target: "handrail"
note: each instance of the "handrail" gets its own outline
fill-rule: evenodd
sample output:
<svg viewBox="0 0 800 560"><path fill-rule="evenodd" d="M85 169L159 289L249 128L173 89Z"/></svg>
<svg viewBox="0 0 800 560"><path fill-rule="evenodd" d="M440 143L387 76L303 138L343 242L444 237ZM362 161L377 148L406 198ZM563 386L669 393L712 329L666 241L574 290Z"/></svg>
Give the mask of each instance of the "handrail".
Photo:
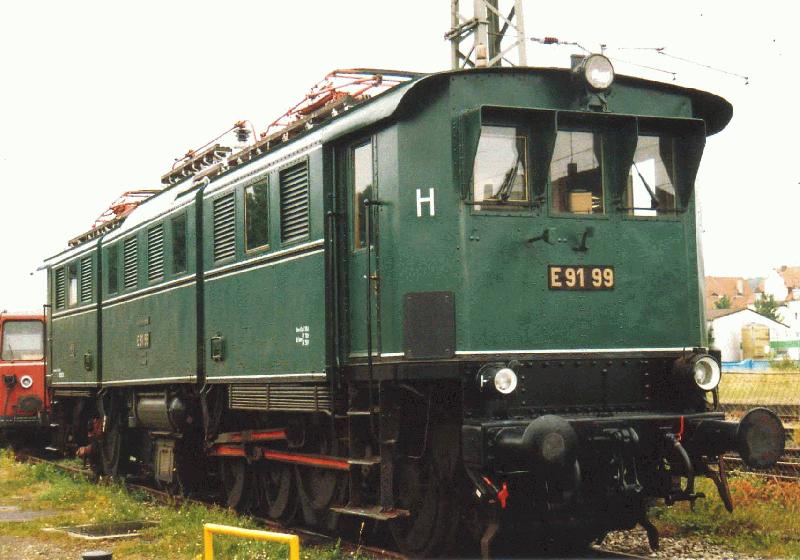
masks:
<svg viewBox="0 0 800 560"><path fill-rule="evenodd" d="M205 523L203 529L203 535L204 549L203 560L214 560L213 543L213 535L217 534L264 541L271 541L289 545L289 560L300 560L300 543L298 535L294 535L258 530L241 528L211 523Z"/></svg>

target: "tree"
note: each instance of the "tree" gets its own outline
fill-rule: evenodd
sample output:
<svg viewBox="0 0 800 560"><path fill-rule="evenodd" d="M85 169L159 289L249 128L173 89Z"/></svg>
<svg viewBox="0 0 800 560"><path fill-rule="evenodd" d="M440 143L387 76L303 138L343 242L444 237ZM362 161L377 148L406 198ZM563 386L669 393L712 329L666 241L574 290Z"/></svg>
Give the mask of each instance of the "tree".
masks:
<svg viewBox="0 0 800 560"><path fill-rule="evenodd" d="M730 299L726 293L714 303L715 309L731 309L731 303Z"/></svg>
<svg viewBox="0 0 800 560"><path fill-rule="evenodd" d="M780 305L776 301L773 295L764 293L755 302L755 311L760 314L776 321L782 322L782 317L778 314L777 309Z"/></svg>

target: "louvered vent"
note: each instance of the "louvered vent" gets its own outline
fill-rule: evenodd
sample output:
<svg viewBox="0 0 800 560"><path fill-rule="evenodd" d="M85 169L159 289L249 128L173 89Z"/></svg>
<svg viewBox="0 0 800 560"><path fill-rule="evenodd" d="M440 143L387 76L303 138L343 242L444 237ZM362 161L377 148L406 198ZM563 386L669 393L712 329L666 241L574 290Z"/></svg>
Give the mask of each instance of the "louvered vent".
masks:
<svg viewBox="0 0 800 560"><path fill-rule="evenodd" d="M229 405L230 409L266 411L332 411L332 402L329 388L327 385L291 383L269 383L271 384L254 385L236 384L231 386L229 392Z"/></svg>
<svg viewBox="0 0 800 560"><path fill-rule="evenodd" d="M55 276L56 292L55 298L56 300L56 308L60 309L64 308L65 304L65 268L60 268L56 270Z"/></svg>
<svg viewBox="0 0 800 560"><path fill-rule="evenodd" d="M280 171L281 230L281 240L285 243L309 237L309 199L308 162L304 161Z"/></svg>
<svg viewBox="0 0 800 560"><path fill-rule="evenodd" d="M163 223L149 229L148 234L148 244L147 248L148 264L148 280L155 280L163 277L164 269L164 228Z"/></svg>
<svg viewBox="0 0 800 560"><path fill-rule="evenodd" d="M221 260L235 255L235 211L234 194L231 193L214 200L213 207L213 221L214 235L213 252L215 261Z"/></svg>
<svg viewBox="0 0 800 560"><path fill-rule="evenodd" d="M123 286L125 289L130 288L135 288L137 284L137 238L132 237L124 241L123 256L123 262L124 266L123 275Z"/></svg>
<svg viewBox="0 0 800 560"><path fill-rule="evenodd" d="M80 270L80 299L82 303L91 302L92 298L92 256L86 256L81 259Z"/></svg>

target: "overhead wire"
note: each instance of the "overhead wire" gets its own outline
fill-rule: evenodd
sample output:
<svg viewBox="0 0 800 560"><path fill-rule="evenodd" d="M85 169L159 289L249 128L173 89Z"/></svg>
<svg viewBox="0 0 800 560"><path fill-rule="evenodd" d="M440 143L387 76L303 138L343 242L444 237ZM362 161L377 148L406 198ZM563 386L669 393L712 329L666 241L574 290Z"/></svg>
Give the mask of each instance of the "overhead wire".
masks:
<svg viewBox="0 0 800 560"><path fill-rule="evenodd" d="M667 52L666 47L609 47L605 44L601 44L601 50L604 54L607 48L618 51L652 51L656 53L678 61L693 65L726 75L744 80L745 85L749 85L749 76L734 72L684 57L678 56ZM587 53L591 52L576 41L562 41L555 37L530 37L531 41L544 45L575 46ZM611 60L657 72L671 75L674 82L677 78L677 72L649 65L643 64L606 55Z"/></svg>

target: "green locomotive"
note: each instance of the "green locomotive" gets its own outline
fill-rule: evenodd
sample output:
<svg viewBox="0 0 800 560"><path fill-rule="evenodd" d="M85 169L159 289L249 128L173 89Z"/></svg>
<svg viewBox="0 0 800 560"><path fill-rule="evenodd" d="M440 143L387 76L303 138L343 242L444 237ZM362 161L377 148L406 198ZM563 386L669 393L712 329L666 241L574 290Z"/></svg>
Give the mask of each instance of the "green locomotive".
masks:
<svg viewBox="0 0 800 560"><path fill-rule="evenodd" d="M494 68L421 75L368 71L376 85L393 76L397 85L372 98L329 90L312 98L284 129L234 153L214 144L162 177L166 187L111 224L75 240L70 249L47 260L51 311L49 373L60 443L92 457L106 474L149 473L162 485L188 492L220 477L230 506L257 508L274 518L332 527L345 515L387 521L402 552L427 557L452 550L460 526L468 526L487 554L496 530L586 543L612 529L644 524L655 547L658 537L645 515L654 499L695 501L694 476L711 476L730 506L720 453L737 449L751 466L772 465L783 452L784 430L774 413L758 408L737 424L716 411L720 356L705 348L701 257L698 250L694 184L706 137L723 129L733 114L728 102L709 93L615 75L607 58L593 54L570 69Z"/></svg>

